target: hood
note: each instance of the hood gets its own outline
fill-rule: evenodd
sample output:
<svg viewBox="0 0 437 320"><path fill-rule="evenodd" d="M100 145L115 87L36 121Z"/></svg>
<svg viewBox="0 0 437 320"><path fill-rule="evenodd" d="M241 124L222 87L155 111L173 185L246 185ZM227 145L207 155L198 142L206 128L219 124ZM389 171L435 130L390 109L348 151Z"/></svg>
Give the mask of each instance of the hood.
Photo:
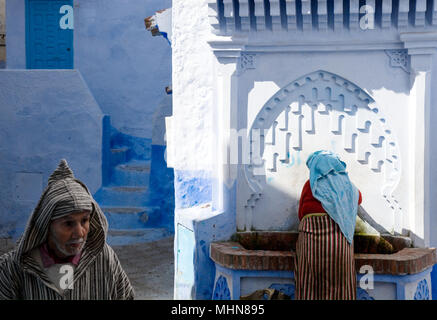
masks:
<svg viewBox="0 0 437 320"><path fill-rule="evenodd" d="M349 243L352 243L354 232L358 207L358 203L359 193L357 189L350 180L346 169L346 165L334 152L323 150L312 153L309 157L306 163L310 171L310 186L313 196L321 202L322 206L330 217L337 223Z"/></svg>
<svg viewBox="0 0 437 320"><path fill-rule="evenodd" d="M18 262L23 264L23 261L31 250L38 247L46 241L51 221L75 212L87 211L91 211L90 220L90 227L85 246L82 252L81 263L94 258L103 248L106 242L106 236L108 229L108 223L102 211L83 182L75 178L73 172L69 167L66 160L62 159L57 168L51 175L48 181L48 184L29 219L25 230L17 245L15 254Z"/></svg>

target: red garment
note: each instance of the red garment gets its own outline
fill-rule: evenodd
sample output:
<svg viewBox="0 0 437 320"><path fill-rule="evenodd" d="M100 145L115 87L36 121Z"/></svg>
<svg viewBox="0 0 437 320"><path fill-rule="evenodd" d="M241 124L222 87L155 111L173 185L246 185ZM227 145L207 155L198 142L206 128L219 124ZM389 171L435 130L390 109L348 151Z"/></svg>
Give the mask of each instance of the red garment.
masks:
<svg viewBox="0 0 437 320"><path fill-rule="evenodd" d="M44 268L48 268L52 265L57 264L71 263L77 266L81 257L81 253L80 251L77 255L64 258L58 258L50 248L49 247L47 243L47 242L40 246L40 252Z"/></svg>
<svg viewBox="0 0 437 320"><path fill-rule="evenodd" d="M317 200L313 195L310 186L310 181L308 180L303 187L299 203L298 216L300 221L305 215L313 213L326 213L326 211L323 207L320 201ZM361 204L362 200L362 196L359 190L359 195L358 204Z"/></svg>

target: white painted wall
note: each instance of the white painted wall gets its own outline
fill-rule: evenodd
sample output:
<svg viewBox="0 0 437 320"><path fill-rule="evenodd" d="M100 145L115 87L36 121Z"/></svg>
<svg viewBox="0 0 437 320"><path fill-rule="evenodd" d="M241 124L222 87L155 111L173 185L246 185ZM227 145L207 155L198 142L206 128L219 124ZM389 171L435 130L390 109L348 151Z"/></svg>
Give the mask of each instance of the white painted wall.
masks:
<svg viewBox="0 0 437 320"><path fill-rule="evenodd" d="M271 30L237 32L231 27L220 31L214 10L215 1L207 1L211 9L206 11L206 4L192 1L174 1L173 6L173 62L174 116L166 122L172 134L169 138L170 164L181 170L211 168L216 179L212 202L220 208L225 206L227 193L221 191L222 186L230 187L237 180L236 207L238 229L282 230L297 229L297 204L303 184L308 178L308 170L305 165L308 154L318 149L330 149L336 152L346 161L351 179L362 192L364 209L380 224L388 230L411 235L417 246L428 246L435 242L433 228L436 218L432 206L436 188L432 178L436 171L431 160L435 158L432 124L435 113L431 108L435 99L435 75L431 73L436 64L436 57L432 55L435 24L428 27L431 32L425 33L416 25L407 30L390 29L390 24L384 24L384 30L358 30L358 20L351 16L351 24L356 23L354 32L346 32L335 21L337 32L313 31L310 19L304 19L304 33L278 30L274 21ZM290 160L282 165L277 158L275 167L264 166L258 187L251 187L244 167L228 163L233 154L226 156L235 145L235 137L246 136L268 100L298 78L318 70L323 70L355 87L351 89L339 83L330 83L331 90L346 90L345 105L363 102L354 95L366 95L371 100L354 115L344 114L341 132L333 133L331 116L317 112L328 105L328 100L322 98L306 98L321 105L315 113L314 132L305 124L311 114L301 113L305 118L300 151L290 148ZM280 157L289 141L283 139L264 151L263 160L273 162L275 152ZM406 50L412 65L398 66L386 50ZM271 129L274 122L281 122L282 110L267 117L263 128ZM224 20L232 24L234 14L231 2L225 1ZM298 102L298 97L289 101L280 92L278 105ZM275 133L293 136L293 130L277 127ZM254 11L258 22L263 21L263 10ZM338 100L339 92L333 92L333 101ZM383 141L378 148L371 145L379 140ZM390 19L390 12L384 12L385 18ZM278 18L276 7L272 18ZM312 96L311 92L304 92L307 97Z"/></svg>
<svg viewBox="0 0 437 320"><path fill-rule="evenodd" d="M172 21L174 27L172 36L173 102L173 116L166 121L171 122L168 126L168 150L167 155L170 166L177 170L211 170L211 160L213 147L212 138L214 121L212 111L213 101L212 84L213 78L212 71L213 55L206 41L210 34L210 29L206 3L196 0L185 0L183 1L173 1L172 12Z"/></svg>
<svg viewBox="0 0 437 320"><path fill-rule="evenodd" d="M256 55L256 69L246 70L240 77L239 82L253 84L253 87L241 85L239 95L239 108L247 104L247 119L248 128L252 128L255 117L266 103L274 109L274 103L267 103L272 96L295 80L317 70L324 70L343 78L348 81L350 85L354 84L375 100L366 110L368 104L355 97L355 93L349 91L328 77L322 81L315 80L308 84L303 81L302 90L295 89L297 95L305 95L306 105L299 107L299 101L291 97L284 97L280 109L292 105L290 112L282 111L277 118L270 119L267 135L271 135L274 129L276 140L273 145L266 145L263 156L266 165L263 171L266 177L260 177L262 181L262 195L252 213L252 227L256 229L297 230L299 221L297 217L298 203L303 185L309 177L309 172L305 162L310 153L322 149L328 149L338 153L345 162L351 179L363 194L363 208L389 231L402 231L404 216L408 214L408 175L402 175L393 169L408 168L409 134L404 128L408 127L408 110L409 74L400 68L393 68L389 66L390 59L383 50L367 52L316 52L308 54L298 53L261 53ZM339 95L345 95L345 106L356 104L360 107L355 115L335 111L323 113L327 105L339 106ZM246 215L245 208L251 194L245 194L246 186L244 178L240 185L238 197L238 216ZM309 104L320 103L313 118ZM377 141L380 136L385 140L380 147L375 147L370 144ZM338 129L339 116L345 117L338 132L332 132ZM240 218L239 228L244 229L246 218ZM314 98L312 91L314 87L318 88L318 99ZM325 92L326 87L332 89L330 99ZM299 116L304 116L299 130ZM371 123L370 128L364 125L367 120ZM287 117L288 124L282 123L285 119L280 117ZM366 162L366 151L371 154ZM378 108L378 114L370 110ZM378 161L385 163L379 168ZM396 188L396 193L392 195L391 190ZM274 121L279 124L273 129ZM286 149L290 154L287 161ZM274 154L279 158L274 162ZM300 133L302 142L298 143ZM351 137L357 135L356 141Z"/></svg>

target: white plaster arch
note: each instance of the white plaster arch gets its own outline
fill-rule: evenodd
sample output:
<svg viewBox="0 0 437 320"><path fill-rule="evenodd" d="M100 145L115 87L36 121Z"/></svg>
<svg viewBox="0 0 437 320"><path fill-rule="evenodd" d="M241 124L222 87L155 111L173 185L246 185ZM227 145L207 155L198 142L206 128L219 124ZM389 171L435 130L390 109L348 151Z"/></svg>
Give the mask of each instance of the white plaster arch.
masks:
<svg viewBox="0 0 437 320"><path fill-rule="evenodd" d="M389 210L391 218L385 217L381 220L382 225L391 231L399 227L402 209L393 193L399 183L401 174L401 160L396 137L388 125L387 119L383 114L382 109L368 93L347 79L327 71L317 70L296 79L276 92L262 107L252 123L249 134L251 148L249 164L243 167L249 190L247 201L243 204L245 213L245 229L257 228L255 212L262 201L269 180L278 178L284 180L284 174L292 179L298 175L307 174L305 163L307 155L319 148L330 149L340 154L341 158L347 160L348 170L353 172L361 190L367 190L364 199L368 196L366 204L371 214L378 210ZM296 162L304 166L292 171ZM284 217L277 222L282 225L289 218ZM295 194L295 199L301 193L299 189ZM290 229L289 220L284 228ZM299 179L305 179L302 175Z"/></svg>

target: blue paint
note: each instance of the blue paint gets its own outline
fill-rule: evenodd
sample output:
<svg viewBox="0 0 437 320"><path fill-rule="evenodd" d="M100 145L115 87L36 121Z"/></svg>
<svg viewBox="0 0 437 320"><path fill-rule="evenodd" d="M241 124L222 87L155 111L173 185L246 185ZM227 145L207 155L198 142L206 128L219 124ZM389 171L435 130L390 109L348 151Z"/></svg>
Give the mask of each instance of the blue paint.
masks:
<svg viewBox="0 0 437 320"><path fill-rule="evenodd" d="M26 24L25 11L25 0L18 0L14 1L7 1L6 6L6 11L7 31L8 35L6 38L6 68L25 69L26 67L26 44L25 40L26 34L25 28Z"/></svg>
<svg viewBox="0 0 437 320"><path fill-rule="evenodd" d="M144 18L164 8L169 8L172 4L170 0L131 1L127 2L86 0L74 0L74 15L76 23L76 30L61 30L74 33L73 40L74 55L73 62L74 68L80 71L94 97L104 113L111 116L115 128L124 133L135 136L147 138L151 136L153 124L149 117L156 109L164 93L164 88L171 83L171 49L165 41L160 41L144 28ZM15 0L7 2L6 9L6 15L8 36L6 40L7 51L6 68L11 69L26 69L26 0ZM73 2L72 0L65 0L63 4ZM59 19L64 15L57 13ZM39 2L43 0L34 0Z"/></svg>
<svg viewBox="0 0 437 320"><path fill-rule="evenodd" d="M433 267L431 274L431 282L432 294L432 298L433 300L437 300L437 265L436 263Z"/></svg>
<svg viewBox="0 0 437 320"><path fill-rule="evenodd" d="M105 116L103 120L102 156L102 177L103 185L94 196L104 212L108 220L110 230L118 232L122 230L126 235L107 241L111 244L126 242L128 238L130 243L157 240L162 236L167 236L174 233L174 206L173 169L167 167L164 157L165 146L151 145L151 139L137 137L122 133L112 126L110 116ZM146 228L150 230L150 235L146 237L140 236L135 240L135 234L147 232ZM149 229L165 229L167 232L156 232Z"/></svg>
<svg viewBox="0 0 437 320"><path fill-rule="evenodd" d="M215 263L216 272L230 276L233 283L231 293L232 299L239 299L241 287L240 284L241 278L267 278L290 279L291 283L294 279L294 272L288 271L255 270L240 270L227 268ZM374 274L374 282L394 283L396 285L397 295L397 300L405 300L405 284L413 282L420 281L417 287L416 294L417 298L424 299L429 296L429 288L425 277L430 273L432 268L429 268L419 273L408 275ZM357 299L374 299L368 293L361 289L358 284L357 289ZM359 283L361 278L366 275L357 273L357 283Z"/></svg>
<svg viewBox="0 0 437 320"><path fill-rule="evenodd" d="M196 254L196 258L194 262L196 275L196 285L196 299L211 299L215 275L215 270L214 263L209 256L209 248L212 241L228 240L236 229L235 224L235 217L233 221L230 214L224 213L218 215L201 221L197 221L194 225L196 232L196 239L197 243Z"/></svg>
<svg viewBox="0 0 437 320"><path fill-rule="evenodd" d="M187 208L199 205L205 203L211 202L212 198L212 185L209 173L201 171L186 171L176 170L175 173L174 187L175 191L175 204L176 208Z"/></svg>
<svg viewBox="0 0 437 320"><path fill-rule="evenodd" d="M277 283L274 283L268 287L279 291L290 297L290 300L294 300L295 298L295 285L293 284L287 284Z"/></svg>
<svg viewBox="0 0 437 320"><path fill-rule="evenodd" d="M227 281L225 277L221 276L220 276L216 282L212 300L231 300L231 296Z"/></svg>
<svg viewBox="0 0 437 320"><path fill-rule="evenodd" d="M119 131L132 136L147 138L152 137L153 125L151 116L157 108L165 93L164 88L171 83L171 48L166 42L153 36L144 28L144 18L153 15L156 11L172 7L172 0L109 1L83 0L75 0L74 14L77 26L74 32L74 67L80 70L104 113L111 116L113 126Z"/></svg>
<svg viewBox="0 0 437 320"><path fill-rule="evenodd" d="M176 266L175 285L175 299L194 299L194 285L195 287L194 279L195 275L194 264L195 244L196 246L194 232L180 224L177 224L177 251L175 259Z"/></svg>
<svg viewBox="0 0 437 320"><path fill-rule="evenodd" d="M414 300L429 300L430 298L430 292L427 280L425 278L418 283L414 297Z"/></svg>
<svg viewBox="0 0 437 320"><path fill-rule="evenodd" d="M194 261L189 261L185 260L194 270L195 275L193 288L193 292L185 292L189 288L175 287L175 297L185 297L190 296L195 299L212 299L215 276L215 265L209 256L209 250L211 242L229 240L232 235L236 230L235 201L236 183L230 190L223 185L225 203L229 204L224 211L215 211L211 206L203 208L199 205L188 208L178 208L176 205L176 224L182 224L194 231L194 239L190 239L195 243L180 243L178 231L176 234L176 239L177 246L174 251L185 250L186 246L194 251ZM193 177L195 171L183 176L188 177L190 181L196 180L211 183L208 172L199 171L197 177ZM175 282L183 281L182 276L177 273L175 275ZM210 198L210 193L202 199L206 200ZM176 196L181 194L176 191ZM177 180L178 171L175 174ZM174 189L178 190L176 184Z"/></svg>
<svg viewBox="0 0 437 320"><path fill-rule="evenodd" d="M110 115L105 115L102 120L102 185L105 186L109 185L110 183L112 169L110 164L111 160L111 133L112 127L110 121Z"/></svg>
<svg viewBox="0 0 437 320"><path fill-rule="evenodd" d="M172 232L174 232L174 218L175 200L174 177L174 171L172 168L168 168L164 157L166 148L165 146L157 145L152 145L152 151L151 168L149 190L150 190L149 201L150 205L159 206L161 213L160 225L168 228Z"/></svg>
<svg viewBox="0 0 437 320"><path fill-rule="evenodd" d="M294 278L294 272L290 271L281 271L261 270L263 271L255 270L238 270L226 268L219 265L215 264L216 271L229 276L232 277L232 285L231 296L233 300L237 300L240 298L241 286L241 278L254 278L259 277L268 278L272 278L289 279L291 283Z"/></svg>
<svg viewBox="0 0 437 320"><path fill-rule="evenodd" d="M295 159L294 154L292 154L291 161L291 163L286 167L292 167L295 163Z"/></svg>
<svg viewBox="0 0 437 320"><path fill-rule="evenodd" d="M358 286L357 285L357 289L356 300L375 300L374 298L369 295L367 291L363 289Z"/></svg>
<svg viewBox="0 0 437 320"><path fill-rule="evenodd" d="M60 13L60 8L65 5L73 6L73 0L53 0L49 1L33 0L26 0L26 64L28 69L73 69L73 30L69 29L61 29L60 24L62 18L65 14Z"/></svg>
<svg viewBox="0 0 437 320"><path fill-rule="evenodd" d="M78 70L48 70L40 71L12 70L0 70L0 91L2 110L2 117L0 117L0 183L2 191L0 195L0 235L4 234L16 238L21 235L28 218L38 201L38 197L19 197L19 193L25 195L30 193L18 191L28 187L35 194L41 195L49 176L57 166L60 159L65 158L77 177L87 185L91 192L95 192L101 184L101 143L103 114L80 74ZM33 175L41 175L41 183L36 183Z"/></svg>
<svg viewBox="0 0 437 320"><path fill-rule="evenodd" d="M300 155L300 151L301 150L297 151L297 165L299 166L301 163Z"/></svg>

